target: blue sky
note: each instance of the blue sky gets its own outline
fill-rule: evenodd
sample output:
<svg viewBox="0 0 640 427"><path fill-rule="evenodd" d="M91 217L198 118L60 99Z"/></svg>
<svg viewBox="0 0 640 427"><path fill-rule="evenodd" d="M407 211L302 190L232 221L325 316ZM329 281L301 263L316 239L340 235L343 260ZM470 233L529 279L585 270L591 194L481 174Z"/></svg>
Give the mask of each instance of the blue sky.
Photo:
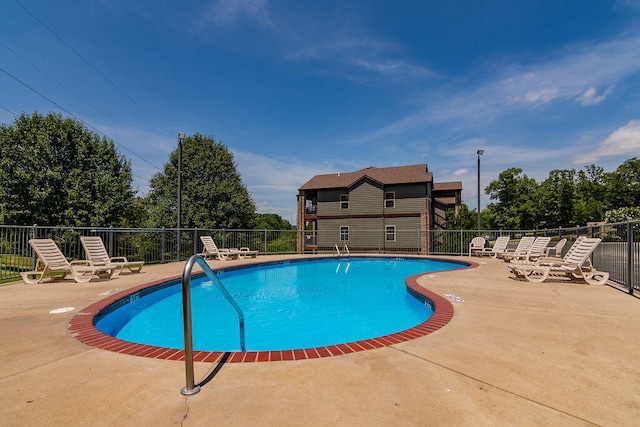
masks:
<svg viewBox="0 0 640 427"><path fill-rule="evenodd" d="M133 162L134 186L142 196L148 191L148 178L160 170L177 144L177 132L207 134L231 149L238 168L261 213L276 213L294 222L297 189L315 174L353 171L369 166L383 167L427 163L436 181L463 181L463 201L473 210L477 204L477 150L482 148L482 189L508 167L519 167L538 180L546 178L550 169L581 168L593 163L611 172L626 159L640 155L640 0L522 1L497 0L407 1L287 1L247 0L150 1L98 0L74 1L6 0L0 7L0 123L11 124L15 113L56 112L77 117L116 142L117 149ZM482 207L491 201L482 193Z"/></svg>

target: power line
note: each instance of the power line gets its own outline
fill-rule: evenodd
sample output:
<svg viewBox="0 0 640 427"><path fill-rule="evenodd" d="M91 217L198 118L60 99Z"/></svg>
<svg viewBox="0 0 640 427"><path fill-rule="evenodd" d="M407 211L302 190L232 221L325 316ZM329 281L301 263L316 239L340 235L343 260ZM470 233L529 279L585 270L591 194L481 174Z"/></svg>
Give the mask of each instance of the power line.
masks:
<svg viewBox="0 0 640 427"><path fill-rule="evenodd" d="M68 110L45 95L21 80L7 71L0 67L0 71L2 72L16 81L59 108L77 120L106 138L113 140L117 145L123 148L131 153L140 159L153 167L158 170L162 170L161 169L143 157L134 152L122 144L114 140L95 127L87 123L73 113ZM138 178L145 179L140 177Z"/></svg>
<svg viewBox="0 0 640 427"><path fill-rule="evenodd" d="M16 113L0 105L0 109L4 110L8 112L13 115L17 118L19 115ZM148 181L150 179L145 178L133 173L133 170L132 173L131 171L133 177L134 176L144 181ZM88 126L85 122L79 119L77 120L81 121L84 124ZM121 145L115 141L114 141L116 144ZM2 71L6 73L5 74L7 73L3 70Z"/></svg>
<svg viewBox="0 0 640 427"><path fill-rule="evenodd" d="M57 84L70 93L75 96L83 102L93 108L97 111L102 114L116 124L117 122L115 119L88 101L71 89L44 71L2 42L0 42L0 46L1 45L23 61ZM145 141L138 135L129 129L125 129L130 133L139 140L144 143ZM133 151L125 147L120 144L118 144L129 151L135 154ZM153 165L156 169L160 169L157 166Z"/></svg>
<svg viewBox="0 0 640 427"><path fill-rule="evenodd" d="M15 117L19 116L18 115L18 114L2 106L0 106L0 109L4 110L8 112L14 116Z"/></svg>
<svg viewBox="0 0 640 427"><path fill-rule="evenodd" d="M33 13L17 0L15 2L30 15L48 31L53 35L84 62L89 66L124 96L137 107L154 121L161 127L171 134L173 132L162 125L156 118L147 111L123 90L110 79L95 66L85 58L69 44L59 35L48 26ZM174 135L177 132L173 131Z"/></svg>
<svg viewBox="0 0 640 427"><path fill-rule="evenodd" d="M1 45L23 61L42 74L76 97L86 104L90 106L111 120L115 122L115 120L106 113L85 99L80 95L44 71L12 49L4 43L0 42L0 46Z"/></svg>

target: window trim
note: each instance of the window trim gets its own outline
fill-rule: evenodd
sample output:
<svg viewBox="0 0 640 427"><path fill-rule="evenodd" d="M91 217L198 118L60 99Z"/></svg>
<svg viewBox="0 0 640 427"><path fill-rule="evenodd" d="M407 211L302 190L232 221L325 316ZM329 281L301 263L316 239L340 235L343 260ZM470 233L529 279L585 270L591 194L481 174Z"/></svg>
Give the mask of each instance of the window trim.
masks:
<svg viewBox="0 0 640 427"><path fill-rule="evenodd" d="M349 193L343 193L341 194L340 195L340 209L343 210L348 210L349 208Z"/></svg>
<svg viewBox="0 0 640 427"><path fill-rule="evenodd" d="M396 226L394 225L386 225L385 228L385 241L388 242L396 242L397 240L397 233ZM393 236L393 239L389 239L389 236L391 232Z"/></svg>
<svg viewBox="0 0 640 427"><path fill-rule="evenodd" d="M396 198L395 195L395 191L385 191L384 196L384 207L387 208L395 208L395 202ZM389 202L391 202L391 206L387 206ZM387 196L391 195L391 197Z"/></svg>
<svg viewBox="0 0 640 427"><path fill-rule="evenodd" d="M340 234L339 239L340 237L340 242L348 242L349 240L349 227L348 225L346 226L340 226L339 230ZM346 235L346 239L344 238Z"/></svg>

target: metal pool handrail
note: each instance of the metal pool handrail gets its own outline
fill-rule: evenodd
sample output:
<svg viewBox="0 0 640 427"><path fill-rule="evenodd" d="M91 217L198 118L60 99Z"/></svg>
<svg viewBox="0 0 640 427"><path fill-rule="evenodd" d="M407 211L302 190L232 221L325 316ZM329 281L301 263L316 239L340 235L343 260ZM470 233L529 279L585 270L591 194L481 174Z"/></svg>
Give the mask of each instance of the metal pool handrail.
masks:
<svg viewBox="0 0 640 427"><path fill-rule="evenodd" d="M200 386L194 384L194 371L191 309L190 288L191 274L193 267L197 264L201 267L203 271L238 313L240 332L240 339L241 351L245 352L245 339L244 316L241 309L231 295L205 261L202 256L196 254L190 257L184 267L182 279L183 315L184 331L185 353L186 386L180 390L183 395L197 394L200 390Z"/></svg>
<svg viewBox="0 0 640 427"><path fill-rule="evenodd" d="M337 244L335 244L335 248L338 256L342 256L342 255L339 248ZM350 256L350 252L347 245L345 243L344 247L344 250L347 255Z"/></svg>

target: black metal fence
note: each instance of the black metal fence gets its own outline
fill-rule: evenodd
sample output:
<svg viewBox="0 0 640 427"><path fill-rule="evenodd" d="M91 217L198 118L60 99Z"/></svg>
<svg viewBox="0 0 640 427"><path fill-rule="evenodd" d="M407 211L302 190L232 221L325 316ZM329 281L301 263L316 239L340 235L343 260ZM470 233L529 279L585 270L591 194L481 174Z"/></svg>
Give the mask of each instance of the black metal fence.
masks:
<svg viewBox="0 0 640 427"><path fill-rule="evenodd" d="M81 236L100 236L111 256L125 256L131 260L142 260L149 264L185 260L193 254L203 252L199 236L211 234L219 248L237 248L246 247L264 254L290 254L299 252L296 246L298 230L233 230L215 229L136 229L88 227L35 226L0 226L0 280L18 279L20 272L33 269L37 260L28 243L31 238L53 238L68 259L83 259L84 255L80 240ZM522 236L551 236L553 242L566 237L568 241L565 252L576 237L582 235L602 238L602 242L594 252L592 261L597 269L609 272L611 280L630 293L640 288L640 221L630 221L622 223L589 225L585 227L536 230L439 230L425 232L417 230L395 230L392 243L387 241L390 237L386 230L358 230L358 233L370 234L366 240L378 243L364 247L353 247L336 232L330 236L321 236L318 231L300 231L302 241L308 245L319 240L332 242L332 244L314 251L324 252L335 251L335 244L342 250L346 244L351 252L396 253L434 255L468 255L470 241L477 236L484 236L490 245L496 237L510 236L510 247L515 247ZM419 246L398 244L403 241L422 242Z"/></svg>
<svg viewBox="0 0 640 427"><path fill-rule="evenodd" d="M564 255L575 239L579 236L597 237L602 239L601 244L597 247L592 256L592 264L599 270L609 272L610 280L631 294L636 290L640 289L640 221L629 221L629 222L609 224L596 224L584 227L535 230L464 230L430 231L430 254L447 254L456 255L469 253L469 245L472 239L477 236L485 237L490 245L498 236L510 236L509 248L515 248L522 236L548 236L552 238L550 245L566 237L567 241L560 256Z"/></svg>
<svg viewBox="0 0 640 427"><path fill-rule="evenodd" d="M219 248L236 248L247 247L253 250L257 250L262 254L283 254L296 252L296 230L218 230L196 229L137 229L86 227L55 227L35 226L0 226L0 280L18 278L21 271L31 270L35 266L36 258L28 242L30 239L47 238L53 239L66 257L72 260L83 259L84 253L80 241L81 236L100 236L110 256L124 256L131 260L142 260L149 264L170 262L188 259L191 255L202 252L201 235L212 235Z"/></svg>

